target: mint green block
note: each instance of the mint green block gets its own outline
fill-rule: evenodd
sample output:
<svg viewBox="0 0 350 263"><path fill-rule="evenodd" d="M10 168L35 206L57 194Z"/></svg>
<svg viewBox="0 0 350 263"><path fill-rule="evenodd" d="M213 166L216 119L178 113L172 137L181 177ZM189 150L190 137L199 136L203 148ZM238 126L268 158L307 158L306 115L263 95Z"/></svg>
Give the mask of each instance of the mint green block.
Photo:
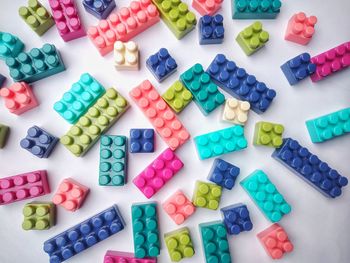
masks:
<svg viewBox="0 0 350 263"><path fill-rule="evenodd" d="M8 57L14 57L18 55L24 49L24 45L22 41L16 36L6 32L1 32L0 30L0 59L4 59L4 60Z"/></svg>
<svg viewBox="0 0 350 263"><path fill-rule="evenodd" d="M280 7L281 9L282 4L280 0L231 0L232 10L232 18L235 19L275 19L280 12Z"/></svg>

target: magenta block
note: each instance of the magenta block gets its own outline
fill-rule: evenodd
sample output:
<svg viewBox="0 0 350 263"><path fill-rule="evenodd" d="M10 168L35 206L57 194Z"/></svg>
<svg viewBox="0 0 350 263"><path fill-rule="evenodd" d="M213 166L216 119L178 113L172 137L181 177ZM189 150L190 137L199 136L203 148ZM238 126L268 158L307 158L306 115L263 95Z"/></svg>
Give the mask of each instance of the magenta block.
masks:
<svg viewBox="0 0 350 263"><path fill-rule="evenodd" d="M105 255L104 258L104 263L135 263L156 263L158 259L154 258L135 258L134 254L133 253L114 251L108 250Z"/></svg>

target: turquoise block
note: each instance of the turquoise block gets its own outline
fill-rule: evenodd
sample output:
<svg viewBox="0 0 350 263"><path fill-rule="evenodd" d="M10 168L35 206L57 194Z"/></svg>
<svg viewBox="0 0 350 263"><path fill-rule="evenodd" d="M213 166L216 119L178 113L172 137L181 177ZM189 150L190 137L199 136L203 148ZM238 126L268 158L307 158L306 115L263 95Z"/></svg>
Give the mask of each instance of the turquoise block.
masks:
<svg viewBox="0 0 350 263"><path fill-rule="evenodd" d="M281 9L282 4L280 0L231 0L232 10L232 18L235 19L275 19L280 12L280 7Z"/></svg>
<svg viewBox="0 0 350 263"><path fill-rule="evenodd" d="M4 59L4 60L9 57L14 57L18 55L24 49L24 45L22 41L16 36L6 32L1 32L0 30L0 59Z"/></svg>

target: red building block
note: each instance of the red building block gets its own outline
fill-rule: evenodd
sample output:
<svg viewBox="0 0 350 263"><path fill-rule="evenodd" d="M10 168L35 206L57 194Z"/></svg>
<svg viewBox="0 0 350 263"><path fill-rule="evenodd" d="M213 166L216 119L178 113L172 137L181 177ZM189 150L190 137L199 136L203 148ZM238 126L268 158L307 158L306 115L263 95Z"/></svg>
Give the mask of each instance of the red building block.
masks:
<svg viewBox="0 0 350 263"><path fill-rule="evenodd" d="M303 12L299 12L299 13L293 15L289 20L285 36L285 40L291 41L302 45L307 45L311 40L315 32L315 31L314 27L317 22L317 18L316 16L312 16L308 17Z"/></svg>
<svg viewBox="0 0 350 263"><path fill-rule="evenodd" d="M192 7L197 11L203 16L205 15L209 15L211 16L215 14L221 7L223 0L193 0L192 3Z"/></svg>
<svg viewBox="0 0 350 263"><path fill-rule="evenodd" d="M158 259L154 258L148 258L150 257L144 258L136 258L134 254L133 253L114 251L108 250L105 255L103 263L156 263Z"/></svg>

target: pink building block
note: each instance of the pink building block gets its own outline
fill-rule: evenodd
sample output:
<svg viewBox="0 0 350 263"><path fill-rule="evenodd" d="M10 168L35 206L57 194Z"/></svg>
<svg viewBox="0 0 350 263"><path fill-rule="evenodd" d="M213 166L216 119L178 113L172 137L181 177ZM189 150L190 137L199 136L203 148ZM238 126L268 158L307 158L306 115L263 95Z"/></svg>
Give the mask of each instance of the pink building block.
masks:
<svg viewBox="0 0 350 263"><path fill-rule="evenodd" d="M334 73L342 70L350 66L350 42L347 42L318 55L311 58L312 63L316 64L316 71L311 77L312 82L316 82Z"/></svg>
<svg viewBox="0 0 350 263"><path fill-rule="evenodd" d="M46 170L40 170L8 177L2 178L0 180L0 205L4 205L23 200L33 198L44 195L49 194L51 191L48 183Z"/></svg>
<svg viewBox="0 0 350 263"><path fill-rule="evenodd" d="M152 197L155 194L183 167L183 163L175 154L172 150L168 148L164 151L149 165L137 176L133 180L133 182L141 191L148 199Z"/></svg>
<svg viewBox="0 0 350 263"><path fill-rule="evenodd" d="M178 225L182 224L186 219L194 213L196 209L194 205L192 203L185 195L181 190L178 190L165 201L162 205L163 208L168 215L172 218L174 222Z"/></svg>
<svg viewBox="0 0 350 263"><path fill-rule="evenodd" d="M183 125L178 119L174 113L148 80L144 80L141 84L130 91L130 96L136 103L143 112L146 117L150 120L155 129L172 150L176 149L190 139L190 135L186 129Z"/></svg>
<svg viewBox="0 0 350 263"><path fill-rule="evenodd" d="M123 252L115 251L108 250L105 255L104 258L104 263L156 263L158 259L154 258L135 258L134 254L132 253Z"/></svg>
<svg viewBox="0 0 350 263"><path fill-rule="evenodd" d="M104 56L113 50L113 46L116 41L121 41L126 42L140 33L157 23L160 19L159 13L156 7L152 4L151 0L142 0L138 1L132 1L129 7L124 7L113 13L105 20L101 20L97 26L90 27L87 32L88 36L103 57Z"/></svg>
<svg viewBox="0 0 350 263"><path fill-rule="evenodd" d="M39 105L36 98L32 91L31 87L27 84L24 82L18 82L11 85L11 86L0 89L0 97L3 97L5 100L5 107L12 113L19 115Z"/></svg>
<svg viewBox="0 0 350 263"><path fill-rule="evenodd" d="M89 188L85 186L70 178L67 178L62 181L57 191L52 200L54 204L59 205L60 205L64 208L69 211L75 211L81 207L89 191Z"/></svg>
<svg viewBox="0 0 350 263"><path fill-rule="evenodd" d="M192 3L192 7L199 12L202 16L207 15L213 16L221 7L223 0L193 0Z"/></svg>
<svg viewBox="0 0 350 263"><path fill-rule="evenodd" d="M276 223L274 224L263 231L257 234L258 239L259 239L267 253L268 254L274 259L278 259L282 258L285 253L288 253L293 251L293 245L289 239L287 234L285 231L279 224Z"/></svg>
<svg viewBox="0 0 350 263"><path fill-rule="evenodd" d="M315 31L314 27L317 22L317 18L316 16L312 16L308 17L303 12L299 12L291 17L288 23L287 30L286 29L285 40L286 40L297 43L303 45L307 45L311 40L315 32Z"/></svg>

